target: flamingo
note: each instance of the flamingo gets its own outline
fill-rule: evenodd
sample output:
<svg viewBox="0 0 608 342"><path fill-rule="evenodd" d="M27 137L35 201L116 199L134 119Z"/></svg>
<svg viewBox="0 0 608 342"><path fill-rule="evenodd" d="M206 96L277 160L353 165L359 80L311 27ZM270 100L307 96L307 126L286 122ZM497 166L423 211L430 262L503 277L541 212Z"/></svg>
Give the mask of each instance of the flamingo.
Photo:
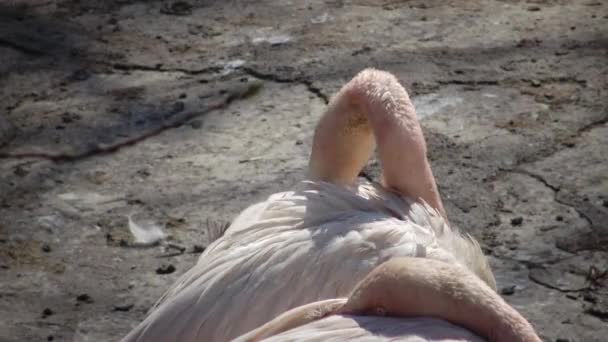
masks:
<svg viewBox="0 0 608 342"><path fill-rule="evenodd" d="M392 73L366 68L348 82L332 98L315 131L307 178L291 190L271 195L265 201L252 205L240 213L223 235L206 249L194 267L181 276L161 297L144 320L124 338L122 342L147 341L208 341L307 340L347 340L382 336L370 332L389 331L392 338L417 338L423 341L478 340L503 341L540 341L529 323L495 293L496 283L488 262L476 240L450 226L432 172L423 133L407 92ZM383 174L380 183L364 181L357 176L377 146Z"/></svg>

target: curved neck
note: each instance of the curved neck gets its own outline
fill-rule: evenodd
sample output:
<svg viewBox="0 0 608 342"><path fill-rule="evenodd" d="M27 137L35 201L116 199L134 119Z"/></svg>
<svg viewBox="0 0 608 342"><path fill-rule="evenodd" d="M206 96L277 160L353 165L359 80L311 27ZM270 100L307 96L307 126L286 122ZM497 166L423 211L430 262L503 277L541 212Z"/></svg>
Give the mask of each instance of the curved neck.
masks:
<svg viewBox="0 0 608 342"><path fill-rule="evenodd" d="M321 180L339 184L352 184L370 157L377 143L383 174L383 183L387 187L416 200L422 199L447 218L426 153L426 145L421 127L418 121L414 107L406 91L394 76L386 72L366 68L349 82L334 96L316 128L309 167L312 180Z"/></svg>
<svg viewBox="0 0 608 342"><path fill-rule="evenodd" d="M374 313L380 310L390 315L403 316L428 316L440 318L466 328L493 342L541 342L531 325L515 310L482 281L466 269L435 260L418 258L397 258L388 261L375 269L363 280L358 284L340 313L355 314Z"/></svg>

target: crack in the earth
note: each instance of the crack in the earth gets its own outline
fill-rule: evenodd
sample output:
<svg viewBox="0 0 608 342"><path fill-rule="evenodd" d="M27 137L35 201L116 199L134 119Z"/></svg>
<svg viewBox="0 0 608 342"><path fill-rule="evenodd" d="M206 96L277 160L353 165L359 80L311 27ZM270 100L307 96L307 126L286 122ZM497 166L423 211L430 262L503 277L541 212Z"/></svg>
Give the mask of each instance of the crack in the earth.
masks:
<svg viewBox="0 0 608 342"><path fill-rule="evenodd" d="M269 73L264 73L256 70L250 67L242 66L238 66L233 68L235 71L239 70L250 76L263 80L279 83L294 83L304 85L308 91L327 104L329 103L329 98L319 87L315 87L312 81L304 78L284 78L278 75ZM161 65L149 66L150 65L133 64L117 63L109 64L101 62L97 64L108 65L116 70L135 71L168 72L178 72L190 75L197 75L211 73L218 73L224 70L229 70L225 67L221 66L212 66L199 69L175 68L165 68Z"/></svg>
<svg viewBox="0 0 608 342"><path fill-rule="evenodd" d="M44 159L56 162L72 162L88 158L94 156L107 154L115 152L126 146L131 146L158 135L169 129L178 127L192 119L201 115L212 111L226 108L234 101L247 98L255 94L261 87L261 83L251 82L245 87L235 88L230 91L218 101L211 104L201 111L187 112L173 120L158 127L134 136L106 145L96 145L91 148L81 152L51 151L33 151L31 150L0 152L0 159L20 159L31 158Z"/></svg>
<svg viewBox="0 0 608 342"><path fill-rule="evenodd" d="M295 83L304 85L307 89L310 92L318 98L322 100L325 104L329 104L329 97L325 94L324 94L320 88L314 86L312 81L302 78L284 78L278 75L270 73L264 73L256 70L250 67L241 67L240 69L250 76L255 77L259 79L267 80L279 83Z"/></svg>
<svg viewBox="0 0 608 342"><path fill-rule="evenodd" d="M601 126L608 123L608 116L583 126L572 133L566 139L556 139L550 142L545 143L533 152L536 153L527 154L517 159L514 167L532 163L549 158L565 149L564 145L570 141L575 140L581 137L581 135ZM512 168L501 168L498 170L509 172L515 170ZM523 136L525 134L521 133L519 134ZM497 177L501 175L496 175Z"/></svg>
<svg viewBox="0 0 608 342"><path fill-rule="evenodd" d="M566 289L550 283L541 279L540 277L536 277L533 272L529 272L528 277L531 281L541 286L564 293L570 293L587 291L587 290L591 289L590 285L587 285L583 287L571 289Z"/></svg>
<svg viewBox="0 0 608 342"><path fill-rule="evenodd" d="M113 68L118 70L131 71L141 71L164 72L177 72L186 74L191 75L195 75L211 73L217 73L225 69L224 67L216 66L212 66L199 69L173 68L163 68L161 64L153 66L136 64L112 63L114 64L108 64ZM98 64L108 65L107 63L100 63Z"/></svg>
<svg viewBox="0 0 608 342"><path fill-rule="evenodd" d="M436 81L438 84L443 86L448 85L463 85L472 86L497 85L501 84L506 85L514 85L520 83L534 83L538 82L542 84L559 83L575 83L581 86L587 86L587 80L582 80L569 76L562 76L560 77L551 77L534 79L522 78L509 78L509 77L502 79L449 79Z"/></svg>
<svg viewBox="0 0 608 342"><path fill-rule="evenodd" d="M1 38L0 39L0 46L4 46L10 48L11 48L19 52L29 55L39 57L46 55L43 51L19 44L12 41Z"/></svg>
<svg viewBox="0 0 608 342"><path fill-rule="evenodd" d="M584 126L577 130L575 137L577 137L586 132L588 132L605 124L608 124L608 116L605 117L597 121L592 122Z"/></svg>
<svg viewBox="0 0 608 342"><path fill-rule="evenodd" d="M469 85L473 86L482 85L497 85L502 81L496 80L471 80L455 79L452 79L448 80L438 80L437 83L441 85Z"/></svg>
<svg viewBox="0 0 608 342"><path fill-rule="evenodd" d="M577 214L577 215L588 223L590 227L593 227L593 222L591 218L573 204L563 200L559 198L558 194L561 190L560 187L553 185L549 182L542 176L526 170L520 169L513 169L509 170L505 170L505 171L519 174L527 176L532 178L544 185L546 187L552 190L554 194L553 199L556 203L566 206L573 209Z"/></svg>
<svg viewBox="0 0 608 342"><path fill-rule="evenodd" d="M501 255L494 253L489 253L495 258L500 260L504 260L508 261L522 264L529 268L538 267L544 267L544 265L552 265L575 258L576 254L572 253L572 255L546 260L547 261L538 262L531 260L527 260L519 259L505 255Z"/></svg>

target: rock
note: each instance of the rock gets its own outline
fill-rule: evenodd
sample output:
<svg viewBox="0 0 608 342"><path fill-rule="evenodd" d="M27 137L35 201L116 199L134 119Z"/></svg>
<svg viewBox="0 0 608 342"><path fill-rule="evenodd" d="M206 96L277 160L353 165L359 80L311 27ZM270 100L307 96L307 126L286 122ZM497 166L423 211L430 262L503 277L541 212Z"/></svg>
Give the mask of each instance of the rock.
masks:
<svg viewBox="0 0 608 342"><path fill-rule="evenodd" d="M174 272L176 270L174 266L170 264L166 265L162 265L156 269L156 273L162 275L166 274L170 274Z"/></svg>
<svg viewBox="0 0 608 342"><path fill-rule="evenodd" d="M502 295L513 295L515 292L515 285L510 285L502 288L500 292L501 292Z"/></svg>
<svg viewBox="0 0 608 342"><path fill-rule="evenodd" d="M43 246L42 244L41 250L46 253L50 252L51 251L51 247L49 245L45 244Z"/></svg>
<svg viewBox="0 0 608 342"><path fill-rule="evenodd" d="M190 126L194 129L201 129L203 125L202 121L200 120L194 120L190 122Z"/></svg>
<svg viewBox="0 0 608 342"><path fill-rule="evenodd" d="M68 79L71 81L84 81L90 78L91 74L86 70L82 69L78 70L76 70Z"/></svg>
<svg viewBox="0 0 608 342"><path fill-rule="evenodd" d="M516 217L512 219L511 220L511 225L514 226L520 226L523 222L523 218L521 217Z"/></svg>
<svg viewBox="0 0 608 342"><path fill-rule="evenodd" d="M192 14L192 6L190 3L183 1L174 1L176 2L168 3L164 4L160 10L160 13L168 15L182 16L186 16Z"/></svg>
<svg viewBox="0 0 608 342"><path fill-rule="evenodd" d="M114 311L118 311L125 312L129 311L133 308L134 304L121 304L119 305L114 305L113 308Z"/></svg>
<svg viewBox="0 0 608 342"><path fill-rule="evenodd" d="M94 302L92 298L87 294L86 293L77 296L76 299L79 302L81 302L89 304Z"/></svg>
<svg viewBox="0 0 608 342"><path fill-rule="evenodd" d="M601 319L604 320L608 320L608 300L602 300L599 300L595 303L589 307L585 309L585 312L591 315Z"/></svg>
<svg viewBox="0 0 608 342"><path fill-rule="evenodd" d="M49 308L45 308L42 313L42 318L45 318L54 314L55 312Z"/></svg>
<svg viewBox="0 0 608 342"><path fill-rule="evenodd" d="M79 114L67 112L66 112L62 114L61 118L63 123L70 123L81 119L83 117Z"/></svg>
<svg viewBox="0 0 608 342"><path fill-rule="evenodd" d="M6 115L0 115L0 147L1 147L7 144L15 138L16 134L15 128L12 124L5 116Z"/></svg>
<svg viewBox="0 0 608 342"><path fill-rule="evenodd" d="M206 248L204 246L198 245L194 245L192 248L192 253L197 254L199 254L205 251Z"/></svg>
<svg viewBox="0 0 608 342"><path fill-rule="evenodd" d="M18 165L14 168L13 173L13 174L21 178L27 176L29 173L30 172L28 167L25 165Z"/></svg>

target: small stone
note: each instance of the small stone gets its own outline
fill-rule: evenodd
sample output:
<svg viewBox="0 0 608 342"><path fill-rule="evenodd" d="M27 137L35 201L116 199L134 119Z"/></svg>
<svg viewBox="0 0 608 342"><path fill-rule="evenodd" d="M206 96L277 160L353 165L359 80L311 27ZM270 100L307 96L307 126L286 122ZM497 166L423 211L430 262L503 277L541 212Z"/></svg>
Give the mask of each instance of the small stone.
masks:
<svg viewBox="0 0 608 342"><path fill-rule="evenodd" d="M183 93L179 95L179 99L185 99L187 96L187 94L185 93Z"/></svg>
<svg viewBox="0 0 608 342"><path fill-rule="evenodd" d="M49 308L45 308L42 313L42 317L44 318L50 316L54 314L54 311Z"/></svg>
<svg viewBox="0 0 608 342"><path fill-rule="evenodd" d="M76 297L77 302L92 303L94 302L92 298L87 294L81 294Z"/></svg>
<svg viewBox="0 0 608 342"><path fill-rule="evenodd" d="M176 114L182 112L185 108L185 104L181 101L177 101L172 105L171 112L172 114Z"/></svg>
<svg viewBox="0 0 608 342"><path fill-rule="evenodd" d="M602 202L602 206L608 208L608 199L604 199Z"/></svg>
<svg viewBox="0 0 608 342"><path fill-rule="evenodd" d="M16 166L13 172L13 174L19 177L24 177L28 175L29 173L29 169L23 165L20 165Z"/></svg>
<svg viewBox="0 0 608 342"><path fill-rule="evenodd" d="M46 253L50 252L51 251L51 247L49 245L45 244L43 246L42 244L41 250Z"/></svg>
<svg viewBox="0 0 608 342"><path fill-rule="evenodd" d="M63 123L70 123L81 119L82 117L81 115L73 113L66 112L62 114L61 118Z"/></svg>
<svg viewBox="0 0 608 342"><path fill-rule="evenodd" d="M514 217L516 218L511 219L511 225L514 226L520 226L523 222L523 217Z"/></svg>
<svg viewBox="0 0 608 342"><path fill-rule="evenodd" d="M566 147L571 148L575 147L575 143L573 142L565 142L562 144Z"/></svg>
<svg viewBox="0 0 608 342"><path fill-rule="evenodd" d="M539 11L542 9L538 6L529 6L527 9L527 10L532 12Z"/></svg>
<svg viewBox="0 0 608 342"><path fill-rule="evenodd" d="M531 83L533 87L539 87L541 86L541 82L537 80L531 80Z"/></svg>
<svg viewBox="0 0 608 342"><path fill-rule="evenodd" d="M563 216L559 215L558 215L555 217L556 221L562 222L564 220Z"/></svg>
<svg viewBox="0 0 608 342"><path fill-rule="evenodd" d="M583 296L583 300L590 303L596 303L597 301L597 297L589 293L585 293Z"/></svg>
<svg viewBox="0 0 608 342"><path fill-rule="evenodd" d="M501 289L501 294L509 296L514 294L515 292L515 285L509 285L511 286L506 286Z"/></svg>
<svg viewBox="0 0 608 342"><path fill-rule="evenodd" d="M74 81L83 81L88 79L92 76L91 75L87 70L82 69L75 71L71 76L70 74L69 80Z"/></svg>
<svg viewBox="0 0 608 342"><path fill-rule="evenodd" d="M0 146L6 145L7 144L16 137L16 130L12 123L4 116L6 115L0 115Z"/></svg>
<svg viewBox="0 0 608 342"><path fill-rule="evenodd" d="M54 336L52 335L48 335L47 337L47 341L54 341Z"/></svg>
<svg viewBox="0 0 608 342"><path fill-rule="evenodd" d="M192 253L197 254L199 254L205 251L206 248L200 245L194 245L192 249Z"/></svg>
<svg viewBox="0 0 608 342"><path fill-rule="evenodd" d="M137 170L136 173L140 176L146 178L144 177L149 177L151 174L149 170L145 169L139 169L141 170Z"/></svg>
<svg viewBox="0 0 608 342"><path fill-rule="evenodd" d="M113 306L113 310L116 311L126 312L133 308L134 304L125 304L121 305L115 305Z"/></svg>
<svg viewBox="0 0 608 342"><path fill-rule="evenodd" d="M303 141L301 140L296 140L295 145L302 145L303 143Z"/></svg>
<svg viewBox="0 0 608 342"><path fill-rule="evenodd" d="M202 121L200 120L194 120L190 122L190 126L194 129L201 129L203 125Z"/></svg>
<svg viewBox="0 0 608 342"><path fill-rule="evenodd" d="M558 338L554 341L559 342L570 342L570 339L566 338Z"/></svg>
<svg viewBox="0 0 608 342"><path fill-rule="evenodd" d="M156 269L156 273L161 275L174 273L176 269L175 268L173 265L169 264L170 265L162 265Z"/></svg>
<svg viewBox="0 0 608 342"><path fill-rule="evenodd" d="M160 11L162 14L180 16L186 16L192 14L192 6L190 3L183 1L177 1L172 3L168 3L163 6Z"/></svg>

